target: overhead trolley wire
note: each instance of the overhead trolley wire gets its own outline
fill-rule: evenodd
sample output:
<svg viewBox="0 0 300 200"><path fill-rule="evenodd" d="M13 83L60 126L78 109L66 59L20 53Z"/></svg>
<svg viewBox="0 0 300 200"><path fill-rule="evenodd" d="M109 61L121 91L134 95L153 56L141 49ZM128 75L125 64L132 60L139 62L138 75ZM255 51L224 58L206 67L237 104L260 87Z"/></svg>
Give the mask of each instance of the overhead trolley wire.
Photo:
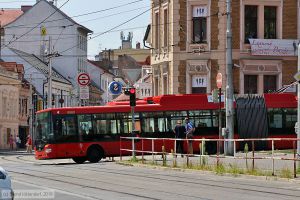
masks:
<svg viewBox="0 0 300 200"><path fill-rule="evenodd" d="M52 16L65 5L71 0L67 0L66 2L62 4L63 5L58 8L54 7L56 8L54 12L52 13L42 21L34 27L20 36L21 37L18 37L14 40L13 41L9 41L9 43L3 46L6 47L7 47L14 42L23 37L39 26L41 24ZM1 49L3 48L1 45Z"/></svg>
<svg viewBox="0 0 300 200"><path fill-rule="evenodd" d="M135 19L146 13L152 9L151 7L150 9L148 9L137 15L124 22L123 22L120 24L111 28L104 32L98 34L88 39L88 41L96 38L109 32L110 32L115 29ZM60 52L60 54L61 54L74 48L80 45L78 44L76 45L75 45L67 49Z"/></svg>
<svg viewBox="0 0 300 200"><path fill-rule="evenodd" d="M133 4L143 1L145 0L137 0L132 2L131 2L124 4L123 4L116 6L104 9L103 9L96 11L86 13L77 15L75 15L69 18L73 18L80 17L93 14L107 11L112 10L114 9L123 7ZM23 27L30 28L25 26L27 26L36 24L40 25L41 23L33 23L29 24L26 24L11 26L5 28L16 28ZM45 19L42 23L48 23L58 21L64 20L67 18L61 18L59 19L52 20L46 21ZM62 5L59 9L63 6L64 5ZM47 20L49 18L48 16ZM36 29L36 26L35 27Z"/></svg>

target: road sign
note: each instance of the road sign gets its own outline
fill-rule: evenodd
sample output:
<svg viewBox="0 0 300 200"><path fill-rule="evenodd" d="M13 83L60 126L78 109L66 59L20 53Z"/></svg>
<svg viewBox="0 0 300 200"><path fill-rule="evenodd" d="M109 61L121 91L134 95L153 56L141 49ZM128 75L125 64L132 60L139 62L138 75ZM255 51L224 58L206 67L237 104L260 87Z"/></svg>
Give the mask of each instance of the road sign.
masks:
<svg viewBox="0 0 300 200"><path fill-rule="evenodd" d="M298 71L294 76L294 77L299 83L300 79L300 71Z"/></svg>
<svg viewBox="0 0 300 200"><path fill-rule="evenodd" d="M216 82L217 86L219 89L222 88L222 74L220 73L218 73L216 77Z"/></svg>
<svg viewBox="0 0 300 200"><path fill-rule="evenodd" d="M87 86L84 86L80 87L80 98L81 100L85 99L89 99L89 87Z"/></svg>
<svg viewBox="0 0 300 200"><path fill-rule="evenodd" d="M77 78L78 84L81 86L87 86L90 82L90 76L86 73L80 73Z"/></svg>
<svg viewBox="0 0 300 200"><path fill-rule="evenodd" d="M122 84L119 82L114 81L110 83L108 87L109 90L111 94L116 95L121 93L122 91Z"/></svg>
<svg viewBox="0 0 300 200"><path fill-rule="evenodd" d="M45 27L43 25L41 29L41 34L42 36L46 36L47 35L47 31Z"/></svg>

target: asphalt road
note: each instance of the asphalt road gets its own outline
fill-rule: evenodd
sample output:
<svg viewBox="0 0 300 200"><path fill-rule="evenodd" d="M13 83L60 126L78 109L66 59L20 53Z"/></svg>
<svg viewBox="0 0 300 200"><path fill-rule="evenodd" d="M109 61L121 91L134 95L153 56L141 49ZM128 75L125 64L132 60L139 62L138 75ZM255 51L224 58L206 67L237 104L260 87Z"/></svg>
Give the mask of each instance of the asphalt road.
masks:
<svg viewBox="0 0 300 200"><path fill-rule="evenodd" d="M213 199L231 200L236 199L248 200L253 199L257 200L264 199L292 199L290 200L300 199L300 181L270 180L263 178L233 177L216 175L209 173L194 171L183 171L158 168L151 168L121 165L110 161L102 161L96 164L87 163L79 165L68 159L62 160L57 160L35 161L32 155L10 155L0 154L0 165L6 169L12 178L13 188L15 190L17 199L62 199L66 200L93 199L110 199L114 200L121 199L151 199L155 200L166 199L172 200L177 199L183 200L202 199L208 200ZM34 192L35 196L28 198L28 195L33 195Z"/></svg>

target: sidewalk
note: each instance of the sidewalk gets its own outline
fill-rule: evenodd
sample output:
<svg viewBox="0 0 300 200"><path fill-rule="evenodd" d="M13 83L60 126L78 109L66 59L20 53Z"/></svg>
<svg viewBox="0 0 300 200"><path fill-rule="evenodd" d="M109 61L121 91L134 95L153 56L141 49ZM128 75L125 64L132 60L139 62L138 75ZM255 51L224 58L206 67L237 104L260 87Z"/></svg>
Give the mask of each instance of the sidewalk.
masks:
<svg viewBox="0 0 300 200"><path fill-rule="evenodd" d="M282 160L285 159L292 159L294 155L288 154L279 153L273 158L277 157L277 159L262 159L271 156L266 153L256 153L254 161L248 153L248 159L241 159L246 155L243 153L237 153L236 158L232 157L225 157L222 155L220 155L219 160L219 164L233 171L238 169L245 170L250 170L254 168L257 172L263 171L271 175L274 168L274 174L278 176L284 172L290 175L294 176L294 160ZM217 166L217 162L218 160L216 155L211 155L202 157L201 159L199 155L189 156L190 157L184 156L183 158L179 155L176 157L170 154L167 154L165 162L162 158L162 155L144 155L144 161L145 165L152 166L157 166L161 167L165 166L170 168L193 169L201 168L201 164L203 164L203 159L206 166L213 167L213 168ZM126 156L121 158L124 161L133 159L131 156ZM141 164L142 158L143 156L139 155L135 157L139 160L139 164ZM300 173L298 168L297 178L295 180L300 181ZM187 167L188 165L193 167Z"/></svg>
<svg viewBox="0 0 300 200"><path fill-rule="evenodd" d="M7 149L0 149L0 155L32 155L34 154L34 150L32 150L32 153L28 153L26 150L26 149L11 150Z"/></svg>

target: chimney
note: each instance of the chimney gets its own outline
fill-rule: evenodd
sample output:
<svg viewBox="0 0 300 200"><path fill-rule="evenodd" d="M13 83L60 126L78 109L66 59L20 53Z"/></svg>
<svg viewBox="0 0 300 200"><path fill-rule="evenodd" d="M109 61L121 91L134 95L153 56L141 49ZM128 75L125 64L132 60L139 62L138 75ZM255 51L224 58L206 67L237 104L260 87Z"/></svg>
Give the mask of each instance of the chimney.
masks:
<svg viewBox="0 0 300 200"><path fill-rule="evenodd" d="M22 5L21 7L21 11L25 12L24 13L28 11L28 10L32 8L32 6L28 5Z"/></svg>
<svg viewBox="0 0 300 200"><path fill-rule="evenodd" d="M137 42L136 45L136 49L140 49L141 47L140 42Z"/></svg>

